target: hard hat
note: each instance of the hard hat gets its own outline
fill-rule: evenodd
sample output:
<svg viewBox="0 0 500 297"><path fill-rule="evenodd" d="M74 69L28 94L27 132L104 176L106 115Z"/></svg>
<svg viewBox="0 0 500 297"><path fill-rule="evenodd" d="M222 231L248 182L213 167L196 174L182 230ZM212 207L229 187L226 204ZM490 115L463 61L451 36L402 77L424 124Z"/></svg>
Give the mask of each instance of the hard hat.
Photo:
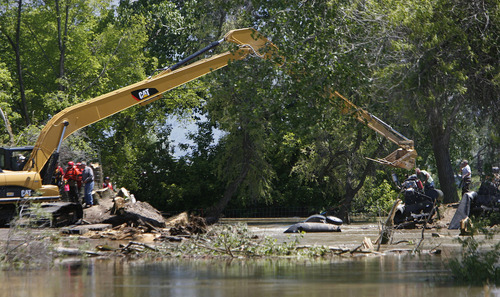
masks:
<svg viewBox="0 0 500 297"><path fill-rule="evenodd" d="M82 165L79 161L78 163L77 161L76 166L78 166Z"/></svg>
<svg viewBox="0 0 500 297"><path fill-rule="evenodd" d="M69 161L68 164L68 166L74 166L74 162L73 161Z"/></svg>

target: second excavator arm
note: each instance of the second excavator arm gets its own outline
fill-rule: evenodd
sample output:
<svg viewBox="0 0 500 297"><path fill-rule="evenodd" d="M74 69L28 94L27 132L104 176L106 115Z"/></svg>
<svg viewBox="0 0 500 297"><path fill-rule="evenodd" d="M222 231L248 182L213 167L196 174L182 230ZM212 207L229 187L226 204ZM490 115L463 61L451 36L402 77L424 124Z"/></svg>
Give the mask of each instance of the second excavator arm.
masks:
<svg viewBox="0 0 500 297"><path fill-rule="evenodd" d="M398 145L400 148L382 159L369 159L388 166L410 170L415 167L416 158L418 155L414 147L414 142L406 137L378 118L365 110L358 107L351 102L346 98L336 91L329 96L332 101L334 96L343 99L343 113L351 113L356 119L374 130L387 139Z"/></svg>

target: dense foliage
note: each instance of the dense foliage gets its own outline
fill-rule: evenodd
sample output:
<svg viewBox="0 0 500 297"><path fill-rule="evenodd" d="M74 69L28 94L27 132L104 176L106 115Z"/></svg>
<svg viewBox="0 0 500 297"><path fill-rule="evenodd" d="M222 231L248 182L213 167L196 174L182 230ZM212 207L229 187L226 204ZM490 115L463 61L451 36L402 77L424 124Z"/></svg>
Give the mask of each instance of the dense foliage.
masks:
<svg viewBox="0 0 500 297"><path fill-rule="evenodd" d="M380 1L363 0L301 1L222 0L200 1L152 1L70 0L40 1L0 0L0 130L0 145L33 145L41 128L52 115L66 107L146 78L159 68L171 65L236 28L254 27L276 44L285 62L281 66L256 58L249 58L166 93L164 98L144 107L134 107L84 129L65 142L61 161L84 159L101 163L105 174L111 177L116 185L126 187L138 197L165 211L196 210L217 216L225 208L249 209L258 207L300 209L306 212L329 211L345 218L352 210L380 212L398 195L389 178L393 171L401 177L410 173L383 167L364 158L383 157L395 149L394 145L348 115L344 115L337 101L330 99L329 92L336 90L391 125L416 143L419 154L418 166L430 170L445 195L445 203L458 200L454 176L460 159L470 159L475 175L499 162L500 123L497 115L500 108L500 2L492 0L479 2L442 0ZM191 143L176 146L187 150L182 156L173 155L172 116L196 123L198 129L190 132ZM229 49L225 46L215 52Z"/></svg>

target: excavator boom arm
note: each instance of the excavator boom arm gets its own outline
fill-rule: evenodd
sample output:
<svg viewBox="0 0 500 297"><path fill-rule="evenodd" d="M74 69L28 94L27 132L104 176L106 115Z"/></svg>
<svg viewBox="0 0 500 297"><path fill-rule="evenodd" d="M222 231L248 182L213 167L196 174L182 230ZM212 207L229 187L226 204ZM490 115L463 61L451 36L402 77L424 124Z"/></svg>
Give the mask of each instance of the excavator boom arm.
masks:
<svg viewBox="0 0 500 297"><path fill-rule="evenodd" d="M369 159L385 165L386 165L398 168L403 168L408 170L412 169L415 165L417 154L414 148L414 142L406 137L378 118L365 110L358 107L336 91L334 93L330 93L330 98L332 101L334 96L343 99L343 113L351 113L358 120L387 139L398 145L401 148L382 159Z"/></svg>
<svg viewBox="0 0 500 297"><path fill-rule="evenodd" d="M413 141L407 138L387 124L375 116L365 110L358 107L346 98L336 91L335 91L333 96L336 96L344 100L344 113L353 113L355 118L362 123L399 146L406 149L413 149L414 147Z"/></svg>
<svg viewBox="0 0 500 297"><path fill-rule="evenodd" d="M210 49L222 41L228 41L240 45L239 49L227 52L205 59L198 61L183 67L181 64L188 63L186 59L175 65L175 69L169 68L164 70L155 76L67 108L52 117L42 131L24 168L25 171L31 171L40 172L48 160L62 141L76 131L98 121L138 104L144 105L152 102L160 98L161 94L225 66L231 61L243 59L250 54L255 54L263 58L269 59L277 50L274 45L252 28L232 30L221 40L210 45ZM198 51L199 55L205 51ZM192 54L189 59L194 58Z"/></svg>

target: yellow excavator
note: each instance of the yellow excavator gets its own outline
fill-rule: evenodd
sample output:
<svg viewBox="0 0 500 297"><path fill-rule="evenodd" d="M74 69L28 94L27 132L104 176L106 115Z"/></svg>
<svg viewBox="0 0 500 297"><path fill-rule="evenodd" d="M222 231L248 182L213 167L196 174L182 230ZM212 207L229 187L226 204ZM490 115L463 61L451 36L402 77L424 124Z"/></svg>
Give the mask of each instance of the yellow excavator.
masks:
<svg viewBox="0 0 500 297"><path fill-rule="evenodd" d="M277 55L277 49L268 39L252 28L246 28L229 31L225 36L170 67L162 69L155 76L67 108L63 110L51 118L41 132L37 141L33 147L0 148L0 224L7 223L13 217L6 214L11 214L15 206L27 202L51 202L51 209L55 209L62 224L72 223L82 215L81 206L61 202L57 205L61 198L58 186L50 184L56 166L62 141L78 130L112 115L136 105L145 105L161 98L163 93L225 66L232 61L241 60L250 55L254 55L266 59L271 59ZM238 48L188 64L189 62L226 41L236 44Z"/></svg>
<svg viewBox="0 0 500 297"><path fill-rule="evenodd" d="M335 90L334 94L330 93L331 101L335 97L342 99L342 113L353 115L356 119L399 146L399 148L384 158L380 159L376 159L366 158L379 163L396 168L402 168L408 170L415 168L416 160L418 155L414 147L414 142L404 136L375 116L363 109L359 108ZM433 187L427 189L420 185L416 174L412 174L400 185L396 174L392 174L393 181L402 192L404 203L398 205L393 218L393 223L397 225L405 226L412 226L412 224L424 222L432 218L437 211L436 202L444 197L442 191Z"/></svg>
<svg viewBox="0 0 500 297"><path fill-rule="evenodd" d="M384 158L375 159L367 158L368 159L388 166L410 170L414 168L418 154L414 148L414 142L404 136L375 116L368 112L358 107L336 91L333 93L330 92L330 98L333 102L333 97L341 98L343 103L342 110L343 114L352 114L355 118L387 139L398 145L400 148L393 152Z"/></svg>

